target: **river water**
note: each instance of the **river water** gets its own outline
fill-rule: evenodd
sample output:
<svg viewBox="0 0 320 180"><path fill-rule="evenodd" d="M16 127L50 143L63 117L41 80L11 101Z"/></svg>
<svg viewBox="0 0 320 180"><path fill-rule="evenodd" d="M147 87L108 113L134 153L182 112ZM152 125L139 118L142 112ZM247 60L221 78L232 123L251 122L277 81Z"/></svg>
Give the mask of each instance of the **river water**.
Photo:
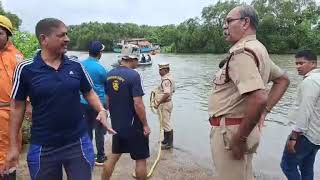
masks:
<svg viewBox="0 0 320 180"><path fill-rule="evenodd" d="M149 99L151 90L159 84L160 80L157 63L162 62L170 62L171 72L175 78L176 82L176 91L173 98L174 107L172 117L174 128L174 145L177 150L189 154L194 161L203 166L211 169L212 165L209 138L210 127L208 121L207 109L208 105L207 100L211 90L211 85L213 74L218 70L218 64L226 55L202 54L198 55L188 54L159 54L152 57L153 65L146 67L140 67L136 69L143 75L144 86L146 94L144 98L147 107L149 106ZM267 119L266 126L263 130L260 147L254 161L254 168L257 174L268 179L284 179L279 165L286 139L291 130L288 124L288 115L291 111L291 107L295 99L297 90L297 86L301 79L297 74L295 68L293 55L272 55L271 57L275 63L285 70L290 78L291 83L289 88L277 106L273 108L272 113L268 115ZM115 62L119 54L109 53L104 53L101 61L108 69L112 69L111 64ZM158 126L157 117L147 108L147 114L153 133L158 133ZM315 165L316 177L320 177L320 157L319 152ZM71 52L67 54L77 55L80 59L86 58L88 54L84 52Z"/></svg>

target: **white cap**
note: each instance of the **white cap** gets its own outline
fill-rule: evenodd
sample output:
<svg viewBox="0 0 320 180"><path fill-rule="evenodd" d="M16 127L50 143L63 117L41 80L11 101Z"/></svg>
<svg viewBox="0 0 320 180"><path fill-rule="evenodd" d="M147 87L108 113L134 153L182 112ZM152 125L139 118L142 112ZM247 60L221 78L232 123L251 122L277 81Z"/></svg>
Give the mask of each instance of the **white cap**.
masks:
<svg viewBox="0 0 320 180"><path fill-rule="evenodd" d="M158 64L159 68L159 69L168 68L169 68L169 63L165 62L160 63Z"/></svg>

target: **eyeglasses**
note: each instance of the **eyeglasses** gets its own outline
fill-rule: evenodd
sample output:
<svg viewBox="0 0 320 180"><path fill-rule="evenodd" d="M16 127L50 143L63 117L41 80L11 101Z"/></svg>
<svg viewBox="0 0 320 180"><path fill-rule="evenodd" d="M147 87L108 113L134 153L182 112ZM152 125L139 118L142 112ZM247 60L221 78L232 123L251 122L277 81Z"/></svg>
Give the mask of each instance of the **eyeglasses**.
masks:
<svg viewBox="0 0 320 180"><path fill-rule="evenodd" d="M226 24L230 24L232 22L237 20L241 20L245 19L245 17L241 17L239 18L230 18L226 19L224 23Z"/></svg>

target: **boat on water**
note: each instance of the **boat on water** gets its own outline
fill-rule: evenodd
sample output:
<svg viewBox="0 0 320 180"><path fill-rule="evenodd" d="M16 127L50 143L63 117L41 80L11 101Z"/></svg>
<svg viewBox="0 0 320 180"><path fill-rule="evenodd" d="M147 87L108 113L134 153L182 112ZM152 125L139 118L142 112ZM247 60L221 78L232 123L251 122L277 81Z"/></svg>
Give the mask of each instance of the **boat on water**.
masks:
<svg viewBox="0 0 320 180"><path fill-rule="evenodd" d="M123 45L124 44L118 43L114 45L113 48L113 52L117 53L121 53L121 52Z"/></svg>
<svg viewBox="0 0 320 180"><path fill-rule="evenodd" d="M152 53L153 55L156 53L160 53L160 44L158 43L152 43L147 40L148 39L142 38L133 38L131 39L126 39L120 40L116 43L114 42L113 48L113 52L117 53L121 53L122 47L127 44L133 44L138 46L140 50L140 53Z"/></svg>
<svg viewBox="0 0 320 180"><path fill-rule="evenodd" d="M140 53L148 53L153 50L152 49L151 47L141 47L140 49Z"/></svg>
<svg viewBox="0 0 320 180"><path fill-rule="evenodd" d="M121 49L119 48L113 48L113 52L117 53L121 53Z"/></svg>
<svg viewBox="0 0 320 180"><path fill-rule="evenodd" d="M138 64L140 66L147 66L152 65L152 61L143 62L139 61Z"/></svg>
<svg viewBox="0 0 320 180"><path fill-rule="evenodd" d="M143 62L139 61L138 64L138 66L142 66L140 67L145 66L151 66L152 65L152 61ZM110 65L113 67L119 67L120 65L120 60L118 60L118 61Z"/></svg>
<svg viewBox="0 0 320 180"><path fill-rule="evenodd" d="M140 48L136 45L133 44L132 46L136 47L135 48L136 55L139 57L138 66L148 66L152 65L151 55L150 57L149 53L145 58L145 55L143 54L141 54L141 52ZM122 47L121 54L125 54L129 52L127 51L131 51L131 49L127 47L130 45L125 45L123 46ZM117 57L117 61L110 66L115 67L116 67L120 66L121 56L121 55Z"/></svg>

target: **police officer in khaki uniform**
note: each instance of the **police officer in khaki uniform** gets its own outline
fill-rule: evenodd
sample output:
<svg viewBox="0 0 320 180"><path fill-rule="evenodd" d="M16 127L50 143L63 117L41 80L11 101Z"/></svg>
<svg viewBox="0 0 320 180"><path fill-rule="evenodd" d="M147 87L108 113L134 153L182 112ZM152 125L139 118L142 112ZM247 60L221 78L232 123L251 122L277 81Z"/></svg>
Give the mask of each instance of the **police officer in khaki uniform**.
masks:
<svg viewBox="0 0 320 180"><path fill-rule="evenodd" d="M250 6L240 6L231 10L227 16L223 27L226 40L233 45L229 52L229 56L226 61L216 74L213 83L213 88L212 93L209 99L209 105L208 109L210 117L210 123L212 127L210 135L210 140L213 160L217 175L216 180L250 180L254 179L252 169L252 155L256 150L259 144L259 134L258 123L263 121L266 115L284 94L289 84L289 79L279 67L272 62L264 45L256 39L256 31L258 24L258 18L255 10ZM273 83L271 90L267 94L266 86L271 80Z"/></svg>
<svg viewBox="0 0 320 180"><path fill-rule="evenodd" d="M162 149L171 149L173 146L173 131L171 121L170 119L172 110L173 109L172 96L175 90L175 83L171 74L170 75L170 70L169 63L162 63L158 65L159 67L159 73L161 77L161 82L156 91L156 101L155 105L158 110L159 117L162 121L164 130L164 139L162 142Z"/></svg>

